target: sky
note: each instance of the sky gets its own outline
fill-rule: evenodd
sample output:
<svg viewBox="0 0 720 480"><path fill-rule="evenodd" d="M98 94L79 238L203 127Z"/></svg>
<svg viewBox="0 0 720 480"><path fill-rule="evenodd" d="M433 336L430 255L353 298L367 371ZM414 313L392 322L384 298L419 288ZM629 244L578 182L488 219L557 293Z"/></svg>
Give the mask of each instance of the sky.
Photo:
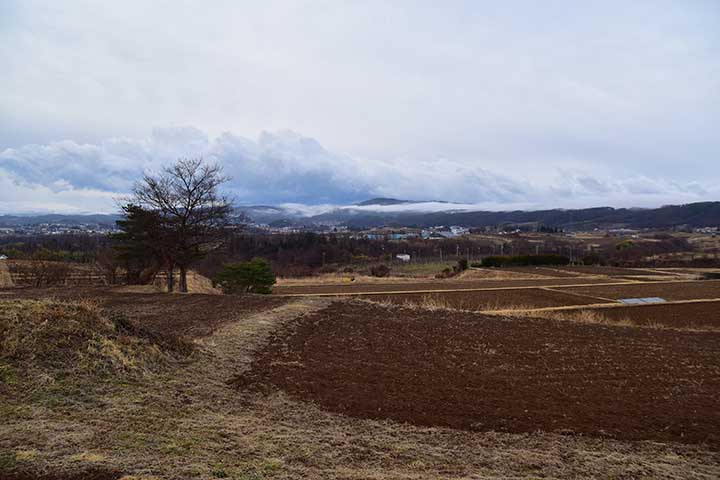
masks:
<svg viewBox="0 0 720 480"><path fill-rule="evenodd" d="M143 172L156 172L177 158L199 156L221 164L231 178L226 188L239 204L341 205L379 196L418 200L446 200L494 210L603 206L646 207L720 199L720 4L717 0L651 1L340 1L125 1L121 2L0 0L0 214L39 212L111 212Z"/></svg>

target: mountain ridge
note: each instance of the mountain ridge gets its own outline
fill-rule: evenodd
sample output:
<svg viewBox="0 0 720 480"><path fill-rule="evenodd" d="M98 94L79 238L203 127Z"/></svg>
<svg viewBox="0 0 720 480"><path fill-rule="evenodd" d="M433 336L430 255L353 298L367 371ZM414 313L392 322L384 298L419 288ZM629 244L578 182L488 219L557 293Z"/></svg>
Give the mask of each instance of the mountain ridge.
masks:
<svg viewBox="0 0 720 480"><path fill-rule="evenodd" d="M512 225L541 225L554 228L583 229L620 227L633 228L669 228L681 226L696 227L720 226L720 202L701 202L678 205L668 205L652 209L601 207L574 209L516 210L498 211L457 209L447 202L448 208L434 211L402 209L405 205L411 206L430 203L380 197L352 205L336 207L329 207L325 210L314 207L303 208L264 205L236 207L236 211L246 215L254 222L285 226L296 225L344 225L356 229L378 227L427 227L441 225L458 225L468 227L482 227ZM121 217L116 214L44 214L40 215L0 215L0 227L27 226L48 223L67 225L88 224L112 225ZM392 207L401 208L395 211Z"/></svg>

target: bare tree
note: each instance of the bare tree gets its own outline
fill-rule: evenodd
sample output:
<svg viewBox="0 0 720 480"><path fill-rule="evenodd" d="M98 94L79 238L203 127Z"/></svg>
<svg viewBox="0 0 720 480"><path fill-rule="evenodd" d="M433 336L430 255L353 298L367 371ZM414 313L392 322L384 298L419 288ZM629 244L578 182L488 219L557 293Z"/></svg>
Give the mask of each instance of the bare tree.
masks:
<svg viewBox="0 0 720 480"><path fill-rule="evenodd" d="M43 286L60 285L66 284L70 276L71 268L63 262L38 259L29 262L29 267L27 271L28 276L33 285L37 287Z"/></svg>
<svg viewBox="0 0 720 480"><path fill-rule="evenodd" d="M193 263L221 245L232 208L229 199L220 193L219 187L228 180L222 173L221 166L206 163L200 158L196 159L180 159L174 165L164 168L158 176L145 175L142 181L135 184L133 191L133 202L159 214L162 228L167 239L164 254L167 258L170 279L175 265L180 270L180 291L187 292L187 270Z"/></svg>
<svg viewBox="0 0 720 480"><path fill-rule="evenodd" d="M96 267L103 275L107 284L112 285L117 284L117 273L119 266L117 255L111 248L103 248L98 251L96 258Z"/></svg>

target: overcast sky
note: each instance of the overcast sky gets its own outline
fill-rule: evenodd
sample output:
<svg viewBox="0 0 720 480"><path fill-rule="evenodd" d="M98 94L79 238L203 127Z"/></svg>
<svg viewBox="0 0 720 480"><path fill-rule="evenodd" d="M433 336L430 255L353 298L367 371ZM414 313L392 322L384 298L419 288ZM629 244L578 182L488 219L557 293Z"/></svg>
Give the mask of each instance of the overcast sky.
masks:
<svg viewBox="0 0 720 480"><path fill-rule="evenodd" d="M229 187L240 203L343 204L379 195L422 200L437 199L477 204L491 209L598 206L646 206L720 199L720 1L414 1L226 1L0 1L0 213L40 211L90 212L115 210L114 199L127 190L143 169L156 169L178 157L200 155L221 163L233 178Z"/></svg>

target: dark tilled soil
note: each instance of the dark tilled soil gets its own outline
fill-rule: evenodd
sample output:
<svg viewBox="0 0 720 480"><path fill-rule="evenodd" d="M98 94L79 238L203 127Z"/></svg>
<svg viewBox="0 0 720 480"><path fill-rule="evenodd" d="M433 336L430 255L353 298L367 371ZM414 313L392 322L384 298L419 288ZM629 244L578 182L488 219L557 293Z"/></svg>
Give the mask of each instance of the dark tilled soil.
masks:
<svg viewBox="0 0 720 480"><path fill-rule="evenodd" d="M672 276L671 274L638 268L629 268L606 266L589 266L565 266L553 267L559 270L576 273L590 275L626 276L661 276L663 275Z"/></svg>
<svg viewBox="0 0 720 480"><path fill-rule="evenodd" d="M648 297L660 297L670 301L679 300L720 298L720 280L705 281L643 284L611 286L583 287L564 288L563 291L581 294L598 296L613 299Z"/></svg>
<svg viewBox="0 0 720 480"><path fill-rule="evenodd" d="M527 287L561 285L586 284L617 282L623 281L604 278L557 278L530 280L454 280L406 283L376 283L329 285L279 286L273 287L273 292L277 294L343 293L348 293L408 291L467 289L509 287Z"/></svg>
<svg viewBox="0 0 720 480"><path fill-rule="evenodd" d="M583 296L567 294L559 291L550 291L538 289L520 289L516 290L479 291L463 292L428 293L385 295L372 296L371 300L387 300L400 305L408 303L420 304L430 301L435 301L442 305L465 310L480 310L499 309L515 307L537 308L570 305L584 305L605 302L600 299Z"/></svg>
<svg viewBox="0 0 720 480"><path fill-rule="evenodd" d="M676 304L666 305L661 304L653 305L645 305L629 307L623 307L595 310L599 314L609 320L619 321L627 319L639 325L656 325L684 329L720 329L720 302L703 302L699 303Z"/></svg>
<svg viewBox="0 0 720 480"><path fill-rule="evenodd" d="M531 432L539 430L635 440L705 444L716 450L720 443L720 333L678 331L581 324L543 320L511 320L468 313L418 311L353 302L336 302L324 311L297 320L278 333L258 357L250 373L236 380L240 388L279 388L297 398L312 401L329 410L351 416L482 431Z"/></svg>
<svg viewBox="0 0 720 480"><path fill-rule="evenodd" d="M520 273L528 273L550 277L571 278L579 278L581 275L573 272L559 270L553 267L504 267L497 269L503 271L510 271Z"/></svg>
<svg viewBox="0 0 720 480"><path fill-rule="evenodd" d="M200 337L208 335L225 323L236 320L242 316L274 308L288 302L285 298L266 295L223 295L144 293L121 293L112 288L94 287L74 288L34 289L24 289L6 290L9 294L0 296L0 299L25 298L39 299L52 298L63 300L92 299L99 302L102 307L114 312L122 312L145 329L158 333L168 333L189 337Z"/></svg>
<svg viewBox="0 0 720 480"><path fill-rule="evenodd" d="M116 480L122 477L122 473L110 470L98 469L91 469L73 473L57 473L20 471L12 472L4 472L0 471L0 480Z"/></svg>
<svg viewBox="0 0 720 480"><path fill-rule="evenodd" d="M204 295L200 294L182 295L152 294L143 295L133 294L115 294L103 301L103 307L124 312L144 326L157 331L170 332L192 337L200 337L209 335L223 324L240 319L244 316L274 308L286 303L286 299L264 295Z"/></svg>

